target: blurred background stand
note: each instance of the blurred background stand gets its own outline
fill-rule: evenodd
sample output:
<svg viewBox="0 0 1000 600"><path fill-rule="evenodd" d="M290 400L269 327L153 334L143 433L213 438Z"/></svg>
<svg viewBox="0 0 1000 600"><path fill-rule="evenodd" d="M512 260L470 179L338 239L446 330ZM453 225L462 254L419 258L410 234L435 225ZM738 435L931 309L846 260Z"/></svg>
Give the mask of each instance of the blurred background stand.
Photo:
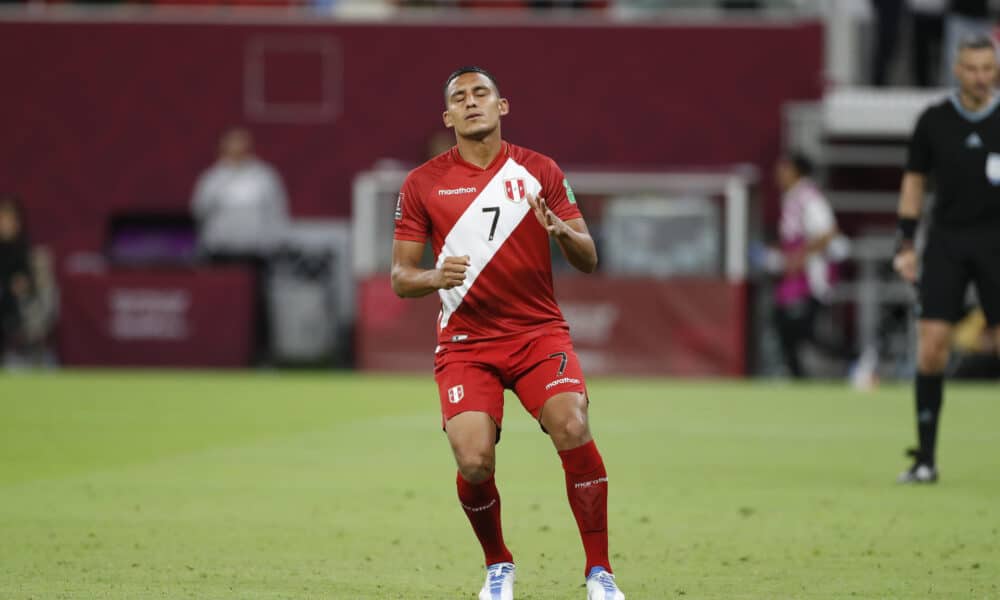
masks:
<svg viewBox="0 0 1000 600"><path fill-rule="evenodd" d="M293 220L272 259L268 287L270 298L272 332L271 355L276 364L284 366L322 366L349 367L352 362L354 288L350 265L351 234L349 224L338 220Z"/></svg>

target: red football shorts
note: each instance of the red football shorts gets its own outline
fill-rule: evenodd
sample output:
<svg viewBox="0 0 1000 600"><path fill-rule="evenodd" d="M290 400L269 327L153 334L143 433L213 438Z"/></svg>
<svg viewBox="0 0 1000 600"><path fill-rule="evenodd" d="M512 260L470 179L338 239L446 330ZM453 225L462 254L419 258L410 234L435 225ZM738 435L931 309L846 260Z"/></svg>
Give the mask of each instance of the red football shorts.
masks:
<svg viewBox="0 0 1000 600"><path fill-rule="evenodd" d="M570 392L586 393L584 377L568 331L561 327L552 327L496 341L448 344L435 355L435 379L438 384L443 423L458 414L469 411L485 412L493 418L498 428L502 427L504 399L504 388L513 390L526 410L537 420L546 401L559 393Z"/></svg>

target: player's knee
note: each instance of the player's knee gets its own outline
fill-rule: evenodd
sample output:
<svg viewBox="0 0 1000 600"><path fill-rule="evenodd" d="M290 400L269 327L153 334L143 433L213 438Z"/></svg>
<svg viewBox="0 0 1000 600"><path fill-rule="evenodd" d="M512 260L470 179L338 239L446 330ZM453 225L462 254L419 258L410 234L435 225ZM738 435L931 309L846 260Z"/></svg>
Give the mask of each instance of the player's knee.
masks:
<svg viewBox="0 0 1000 600"><path fill-rule="evenodd" d="M947 336L928 335L921 338L919 346L918 359L918 367L921 372L926 373L937 373L943 371L946 367L949 355L949 340Z"/></svg>
<svg viewBox="0 0 1000 600"><path fill-rule="evenodd" d="M494 458L492 453L478 450L456 452L456 460L460 474L468 482L474 484L482 483L490 478L494 471Z"/></svg>
<svg viewBox="0 0 1000 600"><path fill-rule="evenodd" d="M559 420L549 431L550 435L563 445L575 446L583 444L590 440L590 434L589 427L585 419L579 415L573 414Z"/></svg>

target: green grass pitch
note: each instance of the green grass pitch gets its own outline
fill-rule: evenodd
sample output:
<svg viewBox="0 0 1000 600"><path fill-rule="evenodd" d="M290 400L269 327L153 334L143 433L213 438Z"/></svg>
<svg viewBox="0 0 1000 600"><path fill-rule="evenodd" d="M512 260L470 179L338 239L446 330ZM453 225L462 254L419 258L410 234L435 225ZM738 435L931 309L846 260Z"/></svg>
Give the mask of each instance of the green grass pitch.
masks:
<svg viewBox="0 0 1000 600"><path fill-rule="evenodd" d="M287 373L105 372L0 375L0 599L216 599L474 599L482 580L481 552L454 496L454 467L440 423L432 378ZM892 484L905 462L900 452L914 438L909 386L888 386L866 395L837 384L799 385L745 382L596 379L590 382L592 426L610 474L610 530L614 565L629 600L693 599L1000 598L1000 389L995 385L947 387L940 445L942 480L938 486L907 488ZM511 397L497 464L507 538L519 565L518 599L584 600L582 551L567 503L558 456L530 418Z"/></svg>

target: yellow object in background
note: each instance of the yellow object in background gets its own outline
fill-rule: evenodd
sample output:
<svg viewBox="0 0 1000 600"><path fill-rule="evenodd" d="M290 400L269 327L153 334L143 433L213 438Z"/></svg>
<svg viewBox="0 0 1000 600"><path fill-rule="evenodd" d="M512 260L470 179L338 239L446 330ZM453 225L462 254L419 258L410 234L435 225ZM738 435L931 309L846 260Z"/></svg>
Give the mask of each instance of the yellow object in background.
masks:
<svg viewBox="0 0 1000 600"><path fill-rule="evenodd" d="M988 351L985 334L987 324L983 310L977 307L956 324L953 335L953 346L957 349L967 353L976 353Z"/></svg>

